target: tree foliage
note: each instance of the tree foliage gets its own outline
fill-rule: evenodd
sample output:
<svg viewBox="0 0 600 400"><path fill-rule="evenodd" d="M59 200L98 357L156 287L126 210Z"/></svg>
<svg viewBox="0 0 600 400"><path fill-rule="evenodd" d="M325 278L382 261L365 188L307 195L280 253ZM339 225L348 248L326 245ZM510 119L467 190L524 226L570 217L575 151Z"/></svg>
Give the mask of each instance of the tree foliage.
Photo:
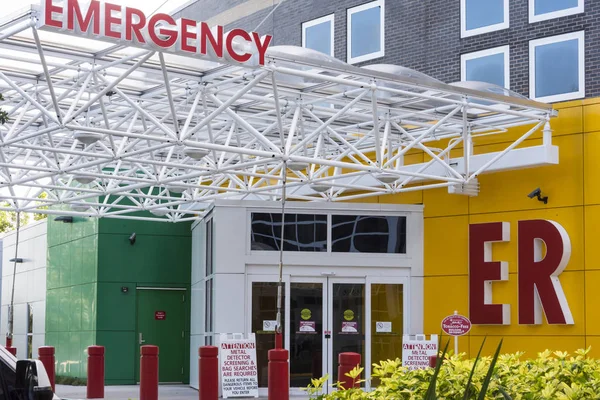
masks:
<svg viewBox="0 0 600 400"><path fill-rule="evenodd" d="M1 109L0 110L0 125L1 125L5 124L8 120L9 119L8 114L9 113ZM3 95L0 92L0 101L3 101L4 99Z"/></svg>
<svg viewBox="0 0 600 400"><path fill-rule="evenodd" d="M0 211L0 233L8 232L16 229L17 225L17 213L12 211ZM27 225L30 221L39 221L46 218L48 216L45 214L41 214L21 213L20 218L20 225L23 226ZM47 192L42 192L37 198L43 199L47 198ZM3 207L10 207L9 203L5 202L0 204ZM36 208L42 209L46 209L49 207L40 205ZM42 202L38 202L38 204L45 204Z"/></svg>
<svg viewBox="0 0 600 400"><path fill-rule="evenodd" d="M17 223L17 213L15 212L4 211L0 211L0 233L8 232L16 229ZM21 226L27 225L30 220L30 214L26 213L21 213L20 218L20 222ZM3 206L8 206L8 203L4 203Z"/></svg>

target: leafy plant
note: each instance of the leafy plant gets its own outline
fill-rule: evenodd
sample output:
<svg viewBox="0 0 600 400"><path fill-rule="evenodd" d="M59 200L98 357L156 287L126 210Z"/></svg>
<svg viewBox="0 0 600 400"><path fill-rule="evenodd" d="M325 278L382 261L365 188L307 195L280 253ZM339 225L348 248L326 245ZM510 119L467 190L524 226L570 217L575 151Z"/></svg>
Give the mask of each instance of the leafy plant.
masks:
<svg viewBox="0 0 600 400"><path fill-rule="evenodd" d="M5 110L0 109L0 125L2 125L6 123L9 119L8 112L4 111ZM0 92L0 101L3 101L4 99L3 95Z"/></svg>
<svg viewBox="0 0 600 400"><path fill-rule="evenodd" d="M521 359L524 353L500 354L502 341L498 345L492 357L481 357L484 340L475 359L465 359L463 354L449 355L443 350L435 368L410 371L403 366L400 359L386 360L374 365L372 375L380 384L369 392L354 388L336 391L325 396L322 392L329 377L314 380L307 390L311 398L321 400L354 399L359 400L422 400L426 399L451 400L587 400L599 398L600 388L600 360L588 357L590 349L576 351L573 356L565 352L547 350L538 354L536 359ZM358 376L357 369L347 375L355 380Z"/></svg>
<svg viewBox="0 0 600 400"><path fill-rule="evenodd" d="M87 380L88 379L69 376L60 375L56 375L55 379L55 383L58 384L74 386L83 386L87 385Z"/></svg>

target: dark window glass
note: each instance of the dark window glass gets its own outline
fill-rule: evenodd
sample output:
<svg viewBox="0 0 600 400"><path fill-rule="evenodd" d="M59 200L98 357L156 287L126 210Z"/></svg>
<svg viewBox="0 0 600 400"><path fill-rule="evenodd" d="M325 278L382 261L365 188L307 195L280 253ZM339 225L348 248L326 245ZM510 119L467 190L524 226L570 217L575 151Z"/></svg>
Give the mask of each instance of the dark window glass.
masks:
<svg viewBox="0 0 600 400"><path fill-rule="evenodd" d="M388 253L406 253L406 217L398 216L366 216L334 215L332 218L332 252Z"/></svg>
<svg viewBox="0 0 600 400"><path fill-rule="evenodd" d="M27 304L28 319L27 328L27 358L32 360L33 356L33 308L31 304Z"/></svg>
<svg viewBox="0 0 600 400"><path fill-rule="evenodd" d="M277 291L278 284L274 282L252 282L252 303L251 326L252 330L256 335L256 350L258 377L258 388L264 388L268 387L268 352L275 347L275 331L271 329L265 329L264 321L272 321L276 320L277 308ZM285 308L283 308L281 318L282 326L285 326ZM282 296L282 304L285 304L285 296ZM282 286L283 292L285 294L285 285Z"/></svg>
<svg viewBox="0 0 600 400"><path fill-rule="evenodd" d="M205 283L205 333L212 333L213 329L212 302L213 304L213 283L212 279L208 279Z"/></svg>
<svg viewBox="0 0 600 400"><path fill-rule="evenodd" d="M213 239L213 219L207 220L206 229L206 276L212 275L213 271L213 242L212 237Z"/></svg>
<svg viewBox="0 0 600 400"><path fill-rule="evenodd" d="M285 220L284 243L283 250L288 251L307 251L314 252L327 251L327 215L285 214ZM282 219L281 214L259 213L253 213L251 225L252 229L251 236L252 243L251 250L279 250L281 241L281 224Z"/></svg>

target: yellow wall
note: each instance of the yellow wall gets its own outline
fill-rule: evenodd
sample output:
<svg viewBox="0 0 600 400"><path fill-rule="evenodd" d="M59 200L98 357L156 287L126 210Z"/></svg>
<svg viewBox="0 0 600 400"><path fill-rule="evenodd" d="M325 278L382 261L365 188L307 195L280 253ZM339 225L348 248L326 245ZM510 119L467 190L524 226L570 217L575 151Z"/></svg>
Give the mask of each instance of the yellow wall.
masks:
<svg viewBox="0 0 600 400"><path fill-rule="evenodd" d="M468 316L468 224L473 223L498 221L511 222L511 242L494 244L493 251L494 260L509 261L509 281L493 283L494 302L511 304L511 326L474 326L470 334L460 338L459 351L466 351L475 356L483 339L487 335L486 349L489 354L500 340L504 339L503 352L525 351L531 358L546 348L571 351L592 345L592 355L600 358L600 248L600 126L600 99L589 99L555 105L560 115L551 121L554 142L560 149L560 165L485 175L480 176L481 193L475 197L448 194L445 188L407 194L383 196L377 200L382 203L423 203L425 219L425 302L424 329L427 334L439 333L441 320L456 310ZM555 220L567 230L573 247L570 261L560 279L575 321L575 325L561 326L544 324L537 326L519 326L517 319L517 220L538 218ZM475 153L503 149L525 129L482 139L475 143ZM529 199L526 194L540 186L544 195L550 196L548 204ZM523 145L528 146L541 143L539 132Z"/></svg>

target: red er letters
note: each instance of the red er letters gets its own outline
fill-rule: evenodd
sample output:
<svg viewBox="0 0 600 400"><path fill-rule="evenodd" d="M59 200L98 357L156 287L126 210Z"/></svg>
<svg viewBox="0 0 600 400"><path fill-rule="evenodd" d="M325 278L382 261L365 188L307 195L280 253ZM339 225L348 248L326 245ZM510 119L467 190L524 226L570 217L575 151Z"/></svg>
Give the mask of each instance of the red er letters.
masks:
<svg viewBox="0 0 600 400"><path fill-rule="evenodd" d="M571 244L567 233L562 226L553 221L543 220L518 221L518 314L519 324L541 324L543 311L549 324L574 324L573 318L558 277L568 264L571 252ZM509 223L503 222L496 222L469 225L469 317L473 324L510 325L510 304L494 304L492 300L492 282L508 280L508 266L506 262L492 261L492 242L508 242L510 238Z"/></svg>

